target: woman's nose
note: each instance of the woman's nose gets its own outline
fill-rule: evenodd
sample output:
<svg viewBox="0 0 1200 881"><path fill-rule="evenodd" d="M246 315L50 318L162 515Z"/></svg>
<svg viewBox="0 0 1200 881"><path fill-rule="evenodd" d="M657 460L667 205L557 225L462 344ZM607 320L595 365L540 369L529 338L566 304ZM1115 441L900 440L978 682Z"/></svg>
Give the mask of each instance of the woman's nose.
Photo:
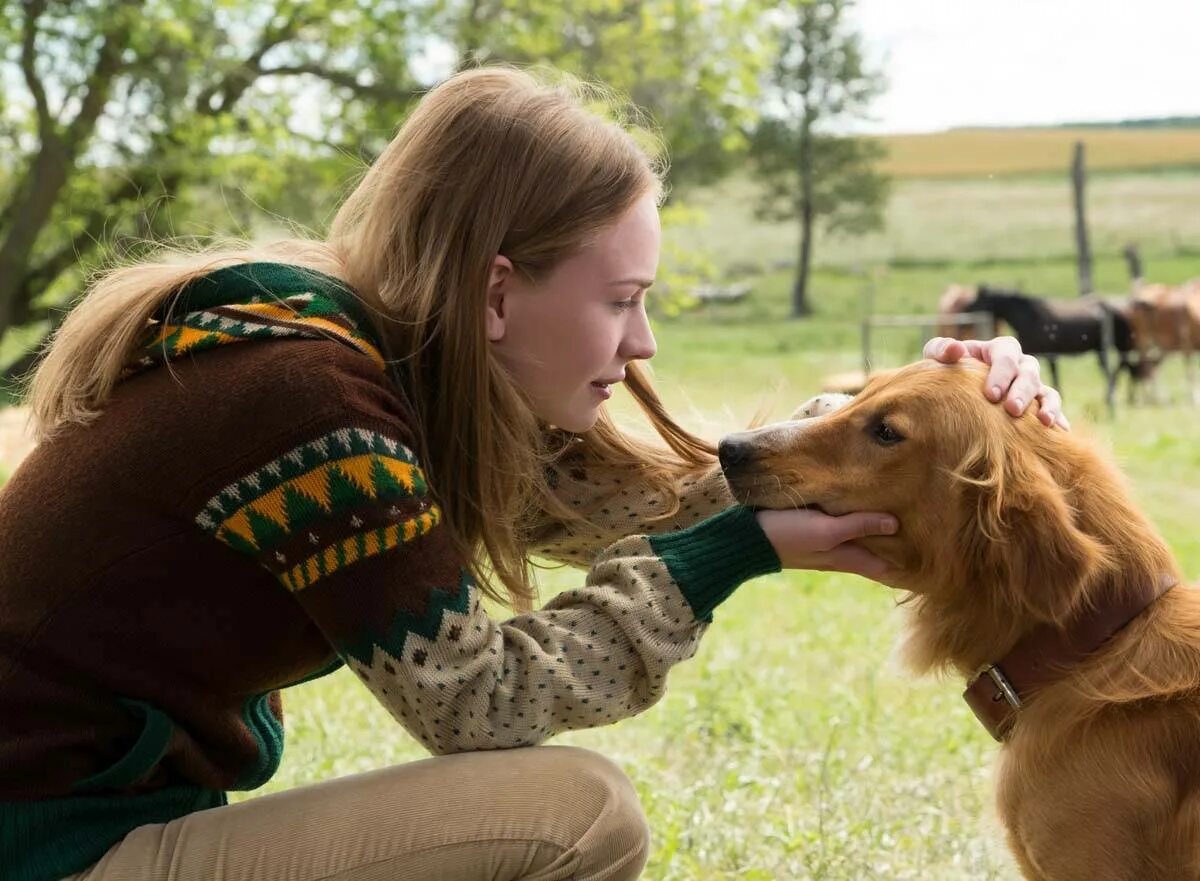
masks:
<svg viewBox="0 0 1200 881"><path fill-rule="evenodd" d="M657 351L657 345L647 317L644 310L638 310L640 314L637 320L630 324L622 341L621 354L630 360L647 360L653 357Z"/></svg>

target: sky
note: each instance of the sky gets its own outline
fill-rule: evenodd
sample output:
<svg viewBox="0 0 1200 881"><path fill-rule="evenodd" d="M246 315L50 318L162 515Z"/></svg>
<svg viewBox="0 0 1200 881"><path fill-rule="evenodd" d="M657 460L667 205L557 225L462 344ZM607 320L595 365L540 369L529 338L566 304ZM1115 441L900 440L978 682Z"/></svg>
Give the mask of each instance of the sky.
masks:
<svg viewBox="0 0 1200 881"><path fill-rule="evenodd" d="M889 89L873 103L874 120L855 127L874 132L921 132L968 125L1017 125L1200 114L1200 0L877 0L859 0L853 14L870 57L884 68Z"/></svg>

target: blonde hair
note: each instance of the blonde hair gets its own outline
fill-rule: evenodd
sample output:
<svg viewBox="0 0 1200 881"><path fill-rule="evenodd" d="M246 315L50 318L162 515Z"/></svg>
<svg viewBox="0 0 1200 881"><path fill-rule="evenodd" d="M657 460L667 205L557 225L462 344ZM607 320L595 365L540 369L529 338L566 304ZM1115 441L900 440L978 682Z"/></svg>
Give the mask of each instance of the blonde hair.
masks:
<svg viewBox="0 0 1200 881"><path fill-rule="evenodd" d="M271 259L312 268L346 281L373 313L383 347L405 365L424 467L454 543L486 594L499 600L491 575L502 581L513 605L526 608L533 595L526 529L540 510L569 521L574 515L553 497L547 471L566 444L537 420L523 395L491 353L484 326L486 285L494 255L503 254L529 279L536 282L619 218L644 194L662 194L661 171L624 126L589 109L588 102L613 103L605 91L566 81L551 84L519 70L493 67L463 71L428 92L337 212L326 241L289 240L262 247L190 254L172 250L170 259L119 268L100 277L58 330L30 387L29 402L43 438L67 423L87 423L108 399L153 313L187 282L223 265ZM662 517L678 510L675 477L713 460L713 446L685 431L668 416L643 369L629 364L626 384L667 448L628 437L603 412L595 427L575 440L590 461L634 469L648 485L668 497Z"/></svg>

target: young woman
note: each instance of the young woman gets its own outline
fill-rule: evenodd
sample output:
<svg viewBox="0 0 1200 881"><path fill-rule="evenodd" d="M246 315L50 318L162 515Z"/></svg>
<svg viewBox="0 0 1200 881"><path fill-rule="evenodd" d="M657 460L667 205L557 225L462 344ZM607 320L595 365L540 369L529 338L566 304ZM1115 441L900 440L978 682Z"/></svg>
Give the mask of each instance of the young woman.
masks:
<svg viewBox="0 0 1200 881"><path fill-rule="evenodd" d="M649 848L646 823L629 780L607 759L580 749L534 746L559 731L606 724L644 710L662 696L669 668L694 654L716 607L746 579L784 567L831 568L884 578L883 565L850 541L897 527L885 514L757 513L732 503L713 464L712 447L672 422L637 364L656 353L643 302L659 262L657 169L623 129L588 112L577 95L507 69L460 73L428 94L335 217L328 239L131 266L103 276L63 324L29 391L42 441L0 494L0 877L16 879L624 879L638 876ZM258 787L277 770L284 738L279 690L346 665L435 758L227 806L225 791ZM1017 412L1038 396L1050 422L1060 405L1010 339L972 346L994 364L992 397ZM588 567L587 581L532 612L529 554ZM623 381L666 444L652 447L617 431L602 404ZM511 601L516 615L494 622L479 603L482 594ZM935 356L952 361L967 353L963 344L934 341Z"/></svg>

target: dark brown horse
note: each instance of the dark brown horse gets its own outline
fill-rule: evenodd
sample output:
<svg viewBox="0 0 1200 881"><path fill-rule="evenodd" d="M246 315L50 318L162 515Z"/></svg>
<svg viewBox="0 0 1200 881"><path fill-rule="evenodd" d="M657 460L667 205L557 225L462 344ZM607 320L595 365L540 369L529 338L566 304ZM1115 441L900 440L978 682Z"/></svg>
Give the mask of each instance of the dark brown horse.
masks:
<svg viewBox="0 0 1200 881"><path fill-rule="evenodd" d="M1061 391L1057 360L1059 356L1095 352L1107 380L1105 399L1111 412L1114 405L1113 399L1120 370L1128 371L1131 385L1144 377L1146 369L1137 357L1137 349L1128 310L1122 304L1090 297L1069 300L1038 298L1015 291L979 285L973 300L963 310L987 312L1008 325L1026 353L1046 360L1050 367L1052 384ZM1110 349L1116 349L1118 362L1115 366L1111 363Z"/></svg>

